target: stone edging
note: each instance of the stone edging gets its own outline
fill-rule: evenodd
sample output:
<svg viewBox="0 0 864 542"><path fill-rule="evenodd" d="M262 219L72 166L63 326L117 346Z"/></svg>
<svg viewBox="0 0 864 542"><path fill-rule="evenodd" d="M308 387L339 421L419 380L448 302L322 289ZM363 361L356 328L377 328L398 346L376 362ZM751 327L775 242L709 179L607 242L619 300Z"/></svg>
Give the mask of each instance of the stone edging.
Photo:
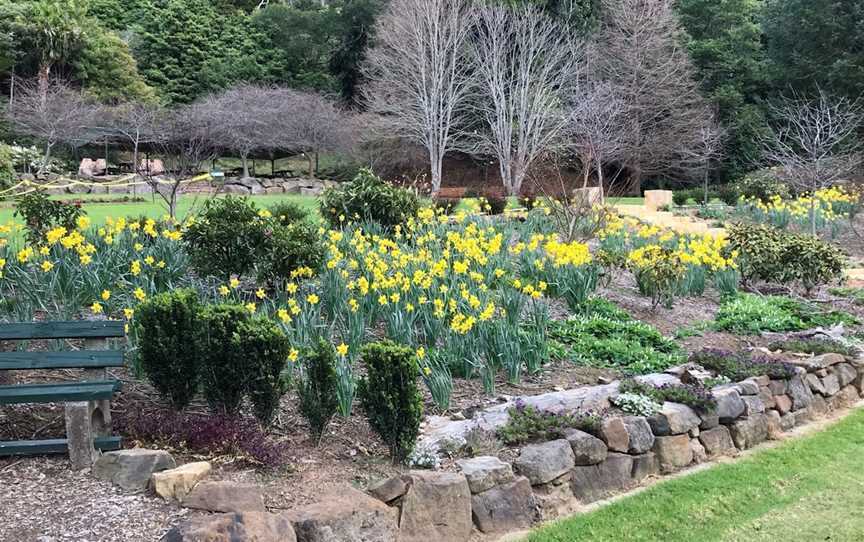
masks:
<svg viewBox="0 0 864 542"><path fill-rule="evenodd" d="M719 405L714 414L701 414L682 404L665 402L660 412L650 417L626 416L605 419L595 435L572 429L561 439L524 446L512 464L492 456L463 459L456 463L457 472L415 471L380 482L365 493L348 487L323 498L321 502L284 513L241 512L197 518L178 526L163 537L164 542L193 542L220 533L234 540L321 542L336 540L347 542L467 542L478 537L522 530L544 521L574 512L580 506L613 496L643 484L650 477L667 475L697 464L736 454L827 414L854 405L864 392L864 360L849 360L837 354L790 360L798 372L789 380L773 380L764 376L712 388ZM541 408L565 410L573 403L599 408L618 391L616 383L522 399ZM442 419L428 425L422 441L430 444L465 432L473 424L492 429L506 423L507 404L496 406L471 420L446 423ZM657 384L679 381L669 374L642 377Z"/></svg>

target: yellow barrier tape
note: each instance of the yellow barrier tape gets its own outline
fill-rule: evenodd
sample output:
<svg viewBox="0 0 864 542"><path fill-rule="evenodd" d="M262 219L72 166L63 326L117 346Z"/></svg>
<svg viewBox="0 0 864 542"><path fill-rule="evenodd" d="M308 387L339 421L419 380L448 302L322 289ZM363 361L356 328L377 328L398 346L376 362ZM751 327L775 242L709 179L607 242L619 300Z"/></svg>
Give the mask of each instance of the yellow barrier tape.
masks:
<svg viewBox="0 0 864 542"><path fill-rule="evenodd" d="M129 182L123 179L135 178L133 174L122 179L102 183L96 182L84 182L71 179L57 179L68 184L47 184L37 183L33 181L23 180L7 189L0 191L0 197L8 193L14 192L21 187L31 186L32 188L18 192L14 195L22 195L30 193L40 189L53 189L51 190L70 188L76 186L105 187L105 188L120 187L128 187L140 185L149 185L153 183L146 181L141 181ZM197 176L179 181L179 184L186 184L203 181L210 178L210 173L205 173ZM173 182L156 181L157 184L173 184Z"/></svg>

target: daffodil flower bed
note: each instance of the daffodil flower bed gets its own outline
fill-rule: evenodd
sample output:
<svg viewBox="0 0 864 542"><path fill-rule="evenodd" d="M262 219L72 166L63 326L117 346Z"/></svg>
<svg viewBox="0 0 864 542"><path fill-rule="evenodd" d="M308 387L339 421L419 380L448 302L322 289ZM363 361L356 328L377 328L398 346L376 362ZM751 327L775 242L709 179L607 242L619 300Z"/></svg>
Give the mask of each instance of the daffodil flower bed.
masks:
<svg viewBox="0 0 864 542"><path fill-rule="evenodd" d="M853 218L861 206L861 192L855 188L848 188L841 186L836 186L818 190L812 195L801 195L795 198L783 198L779 195L770 196L766 202L756 198L741 198L738 203L738 210L749 215L758 223L769 223L781 229L785 229L793 223L804 229L809 229L812 222L811 212L815 212L815 224L818 231L830 228L832 238L836 236L843 220Z"/></svg>

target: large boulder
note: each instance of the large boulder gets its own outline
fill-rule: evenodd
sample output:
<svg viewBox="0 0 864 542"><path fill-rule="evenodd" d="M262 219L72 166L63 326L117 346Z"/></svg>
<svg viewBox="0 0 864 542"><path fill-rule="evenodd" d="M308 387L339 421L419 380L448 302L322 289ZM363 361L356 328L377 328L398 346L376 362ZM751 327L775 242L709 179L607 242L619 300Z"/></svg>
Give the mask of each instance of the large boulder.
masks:
<svg viewBox="0 0 864 542"><path fill-rule="evenodd" d="M743 414L746 406L736 388L713 388L712 393L717 402L717 406L716 413L720 422L726 424L731 422Z"/></svg>
<svg viewBox="0 0 864 542"><path fill-rule="evenodd" d="M570 444L565 438L540 444L530 445L523 448L520 455L513 464L517 471L528 478L533 485L537 485L547 483L567 473L575 464L575 458Z"/></svg>
<svg viewBox="0 0 864 542"><path fill-rule="evenodd" d="M837 394L841 390L841 385L838 377L836 373L829 374L821 379L822 387L826 396L832 396Z"/></svg>
<svg viewBox="0 0 864 542"><path fill-rule="evenodd" d="M110 481L124 489L132 491L146 489L153 473L170 469L176 466L174 459L168 452L161 450L152 450L139 448L125 450L113 451L102 454L95 462L91 472L98 478Z"/></svg>
<svg viewBox="0 0 864 542"><path fill-rule="evenodd" d="M744 416L751 416L765 412L766 407L763 401L758 396L754 395L755 396L746 396L742 397L742 401L743 401L745 405L745 409Z"/></svg>
<svg viewBox="0 0 864 542"><path fill-rule="evenodd" d="M625 489L632 483L633 457L627 454L613 452L608 454L607 459L599 464L587 466L578 466L573 469L571 480L572 493L583 503L590 503Z"/></svg>
<svg viewBox="0 0 864 542"><path fill-rule="evenodd" d="M261 512L265 511L263 495L261 489L253 484L247 484L228 481L206 481L198 483L180 502L184 507L216 512Z"/></svg>
<svg viewBox="0 0 864 542"><path fill-rule="evenodd" d="M813 399L813 394L808 385L804 381L801 375L796 375L788 381L788 394L792 401L792 409L795 411L809 407L812 403Z"/></svg>
<svg viewBox="0 0 864 542"><path fill-rule="evenodd" d="M765 441L768 436L768 428L767 417L763 414L757 414L749 417L740 419L729 425L730 434L735 445L740 449L747 449Z"/></svg>
<svg viewBox="0 0 864 542"><path fill-rule="evenodd" d="M408 488L407 482L400 476L394 476L383 480L369 487L366 492L385 503L391 503L404 495Z"/></svg>
<svg viewBox="0 0 864 542"><path fill-rule="evenodd" d="M774 397L775 409L782 415L787 413L792 410L792 401L787 395L783 394L781 395L775 395Z"/></svg>
<svg viewBox="0 0 864 542"><path fill-rule="evenodd" d="M655 439L653 450L657 458L661 472L668 473L689 465L693 460L693 451L690 445L690 437L686 434L680 435L660 436Z"/></svg>
<svg viewBox="0 0 864 542"><path fill-rule="evenodd" d="M603 420L600 425L598 433L600 438L604 441L610 451L626 453L630 447L629 438L629 433L625 424L622 418L615 417Z"/></svg>
<svg viewBox="0 0 864 542"><path fill-rule="evenodd" d="M687 433L692 429L697 428L702 421L693 409L683 404L668 402L664 402L660 411L649 418L648 421L654 434L660 436L676 435Z"/></svg>
<svg viewBox="0 0 864 542"><path fill-rule="evenodd" d="M655 438L649 423L644 417L634 416L630 416L622 419L629 436L629 444L628 453L633 454L641 454L647 452L652 448Z"/></svg>
<svg viewBox="0 0 864 542"><path fill-rule="evenodd" d="M297 542L297 538L289 520L282 516L265 512L245 512L241 513L229 513L196 517L186 521L171 529L161 538L159 542Z"/></svg>
<svg viewBox="0 0 864 542"><path fill-rule="evenodd" d="M477 494L488 490L499 485L511 482L514 478L514 474L510 464L502 461L496 457L490 456L482 456L473 458L458 460L457 464L466 478L472 494Z"/></svg>
<svg viewBox="0 0 864 542"><path fill-rule="evenodd" d="M608 451L606 444L601 440L589 434L579 430L571 429L564 433L566 439L570 444L574 455L575 465L591 465L599 463L606 459Z"/></svg>
<svg viewBox="0 0 864 542"><path fill-rule="evenodd" d="M191 491L193 487L210 473L211 469L211 465L208 461L197 462L189 463L173 469L155 473L151 477L151 484L156 494L166 500L181 500Z"/></svg>
<svg viewBox="0 0 864 542"><path fill-rule="evenodd" d="M409 488L402 500L400 524L400 542L419 542L431 540L442 542L462 542L468 539L472 529L472 509L471 494L466 477L462 474L442 472L412 471L409 475Z"/></svg>
<svg viewBox="0 0 864 542"><path fill-rule="evenodd" d="M633 463L631 475L634 481L638 482L649 476L655 475L659 473L659 465L656 456L653 452L648 452L644 454L633 456Z"/></svg>
<svg viewBox="0 0 864 542"><path fill-rule="evenodd" d="M833 371L837 376L840 386L844 387L854 382L858 374L852 364L848 363L842 363L834 366Z"/></svg>
<svg viewBox="0 0 864 542"><path fill-rule="evenodd" d="M737 452L729 430L726 426L719 426L714 428L700 432L699 439L704 448L709 460L721 456L733 454Z"/></svg>
<svg viewBox="0 0 864 542"><path fill-rule="evenodd" d="M348 486L327 495L319 502L286 512L283 516L289 520L293 527L299 542L394 542L399 539L398 522L398 510L388 506L380 501Z"/></svg>
<svg viewBox="0 0 864 542"><path fill-rule="evenodd" d="M535 502L529 479L520 477L506 484L497 486L472 497L472 513L474 522L478 529L485 533L512 531L530 526L534 518Z"/></svg>

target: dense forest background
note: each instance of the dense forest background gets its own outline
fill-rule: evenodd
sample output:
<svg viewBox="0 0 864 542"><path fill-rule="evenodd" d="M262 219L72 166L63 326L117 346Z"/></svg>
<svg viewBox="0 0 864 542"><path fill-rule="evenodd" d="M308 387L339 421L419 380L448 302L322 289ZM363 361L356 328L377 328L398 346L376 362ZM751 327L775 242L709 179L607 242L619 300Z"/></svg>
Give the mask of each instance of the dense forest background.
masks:
<svg viewBox="0 0 864 542"><path fill-rule="evenodd" d="M374 25L387 0L336 0L332 2L263 0L0 0L0 87L6 97L13 91L12 77L60 77L79 85L102 102L115 103L130 100L152 100L168 105L189 103L202 96L244 82L277 84L336 96L349 108L363 108L358 91L361 61L373 39ZM855 100L864 93L864 3L859 0L677 0L677 15L686 33L681 39L695 67L702 91L726 129L725 155L716 175L720 181L740 176L759 160L759 133L766 128L770 100L788 93L812 93L816 88ZM598 0L538 0L544 10L565 22L571 31L590 35L600 17Z"/></svg>

